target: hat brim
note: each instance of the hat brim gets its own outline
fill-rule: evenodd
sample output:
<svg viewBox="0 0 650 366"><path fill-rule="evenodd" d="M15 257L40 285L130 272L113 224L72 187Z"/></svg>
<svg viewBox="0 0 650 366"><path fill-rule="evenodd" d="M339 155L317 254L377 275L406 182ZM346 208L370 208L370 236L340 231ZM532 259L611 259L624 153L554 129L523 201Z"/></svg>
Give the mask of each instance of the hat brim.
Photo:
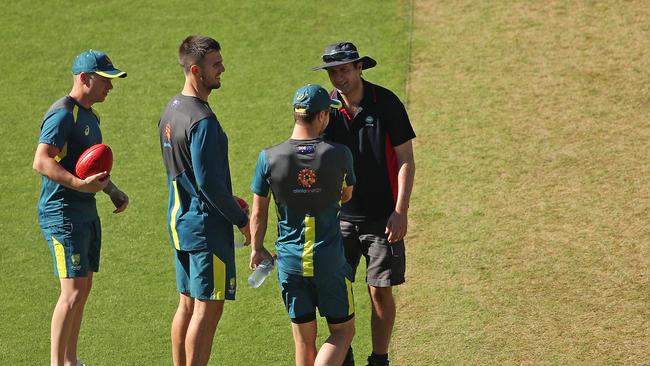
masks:
<svg viewBox="0 0 650 366"><path fill-rule="evenodd" d="M329 108L337 109L338 110L342 108L342 103L340 100L334 99L330 99L329 104ZM294 112L301 114L306 114L312 112L316 112L314 111L313 111L308 108L304 108L298 107L294 104ZM326 106L325 108L319 109L318 112L319 112L328 108Z"/></svg>
<svg viewBox="0 0 650 366"><path fill-rule="evenodd" d="M355 62L360 61L362 62L362 68L363 70L371 68L376 66L377 62L372 58L368 56L364 56L359 58L346 60L336 61L331 62L320 65L312 68L313 71L319 70L341 65Z"/></svg>
<svg viewBox="0 0 650 366"><path fill-rule="evenodd" d="M340 100L334 99L330 99L330 108L332 108L337 109L337 110L342 108L342 103Z"/></svg>
<svg viewBox="0 0 650 366"><path fill-rule="evenodd" d="M116 69L112 69L114 70L102 71L95 71L95 73L101 76L112 79L117 78L123 78L127 77L127 73L123 71Z"/></svg>

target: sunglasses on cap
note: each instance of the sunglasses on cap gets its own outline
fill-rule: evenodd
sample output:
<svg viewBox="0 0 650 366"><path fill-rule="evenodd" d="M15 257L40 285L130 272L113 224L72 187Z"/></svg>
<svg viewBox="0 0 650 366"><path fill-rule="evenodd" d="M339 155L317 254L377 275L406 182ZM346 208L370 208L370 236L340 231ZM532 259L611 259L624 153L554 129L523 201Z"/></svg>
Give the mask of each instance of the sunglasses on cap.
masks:
<svg viewBox="0 0 650 366"><path fill-rule="evenodd" d="M322 56L322 60L327 63L331 62L340 61L359 58L359 55L357 51L353 51L351 50L349 51L340 51L328 54L326 54Z"/></svg>

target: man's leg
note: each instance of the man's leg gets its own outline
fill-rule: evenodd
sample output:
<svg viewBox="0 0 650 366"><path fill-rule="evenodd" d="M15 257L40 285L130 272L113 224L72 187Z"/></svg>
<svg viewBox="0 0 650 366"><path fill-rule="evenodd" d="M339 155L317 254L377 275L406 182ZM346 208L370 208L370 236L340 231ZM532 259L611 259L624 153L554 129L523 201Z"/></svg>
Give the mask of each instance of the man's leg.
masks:
<svg viewBox="0 0 650 366"><path fill-rule="evenodd" d="M372 346L374 355L387 355L396 314L396 308L392 292L392 287L380 287L368 286L371 302L372 309L371 320Z"/></svg>
<svg viewBox="0 0 650 366"><path fill-rule="evenodd" d="M171 331L172 349L173 364L176 366L185 366L186 359L185 342L187 331L192 316L194 304L194 299L189 296L189 295L181 293L179 296L179 304L173 319Z"/></svg>
<svg viewBox="0 0 650 366"><path fill-rule="evenodd" d="M362 242L368 245L366 254L367 264L367 275L368 291L371 301L371 317L372 351L369 360L373 361L370 365L387 365L389 346L396 315L396 307L391 286L399 285L405 282L405 247L403 241L388 243L385 232L385 221L379 220L364 225L361 237Z"/></svg>
<svg viewBox="0 0 650 366"><path fill-rule="evenodd" d="M80 303L78 308L74 316L71 330L65 352L65 365L76 365L77 357L77 343L82 321L84 309L92 287L92 282L93 272L89 271L87 276L87 286L85 290L85 293L81 294Z"/></svg>
<svg viewBox="0 0 650 366"><path fill-rule="evenodd" d="M345 358L355 333L354 318L353 318L343 323L337 324L328 324L330 335L322 346L318 352L315 363L316 366L337 365L341 365Z"/></svg>
<svg viewBox="0 0 650 366"><path fill-rule="evenodd" d="M92 277L89 272L88 277L60 278L61 292L53 313L51 325L51 365L75 365L76 361L76 346L84 305L90 290ZM75 359L70 360L67 355ZM71 341L73 342L72 347L68 349L71 345Z"/></svg>
<svg viewBox="0 0 650 366"><path fill-rule="evenodd" d="M309 322L297 324L298 323L292 323L292 329L295 347L295 362L296 366L313 366L317 356L316 346L317 324L315 320Z"/></svg>
<svg viewBox="0 0 650 366"><path fill-rule="evenodd" d="M200 366L207 365L210 357L213 339L219 321L223 312L224 300L204 300L194 299L194 310L188 328L185 342L186 360L188 366Z"/></svg>

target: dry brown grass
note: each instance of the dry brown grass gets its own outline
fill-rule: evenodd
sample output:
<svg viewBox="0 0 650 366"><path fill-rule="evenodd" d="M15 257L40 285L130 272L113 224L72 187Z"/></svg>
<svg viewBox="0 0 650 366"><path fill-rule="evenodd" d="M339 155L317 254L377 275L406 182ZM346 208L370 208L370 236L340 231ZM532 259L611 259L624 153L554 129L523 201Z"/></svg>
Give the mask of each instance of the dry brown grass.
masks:
<svg viewBox="0 0 650 366"><path fill-rule="evenodd" d="M398 289L399 312L392 352L395 365L473 364L650 364L650 104L648 71L650 64L650 8L641 1L571 2L479 2L463 1L445 2L415 1L412 62L409 90L409 110L418 135L415 145L418 168L408 244L408 284Z"/></svg>

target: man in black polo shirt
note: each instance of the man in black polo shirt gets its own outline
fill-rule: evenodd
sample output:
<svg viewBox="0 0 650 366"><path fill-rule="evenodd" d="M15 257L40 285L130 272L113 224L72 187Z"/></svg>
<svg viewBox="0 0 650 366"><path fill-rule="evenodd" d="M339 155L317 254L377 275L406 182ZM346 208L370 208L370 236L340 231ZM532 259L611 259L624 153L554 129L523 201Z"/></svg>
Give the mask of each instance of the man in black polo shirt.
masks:
<svg viewBox="0 0 650 366"><path fill-rule="evenodd" d="M325 132L326 139L347 145L352 152L357 181L352 199L343 205L340 217L347 259L355 270L362 254L366 259L367 272L366 279L372 304L371 326L373 351L368 360L368 365L388 365L388 351L396 310L391 287L404 283L405 261L404 237L407 231L407 215L414 178L415 168L411 141L415 135L404 106L394 93L383 87L370 83L362 78L362 70L373 67L378 63L368 56L360 57L356 47L351 42L342 42L327 46L322 57L323 64L312 69L326 69L334 89L331 97L343 101L343 108L333 113L331 122Z"/></svg>

